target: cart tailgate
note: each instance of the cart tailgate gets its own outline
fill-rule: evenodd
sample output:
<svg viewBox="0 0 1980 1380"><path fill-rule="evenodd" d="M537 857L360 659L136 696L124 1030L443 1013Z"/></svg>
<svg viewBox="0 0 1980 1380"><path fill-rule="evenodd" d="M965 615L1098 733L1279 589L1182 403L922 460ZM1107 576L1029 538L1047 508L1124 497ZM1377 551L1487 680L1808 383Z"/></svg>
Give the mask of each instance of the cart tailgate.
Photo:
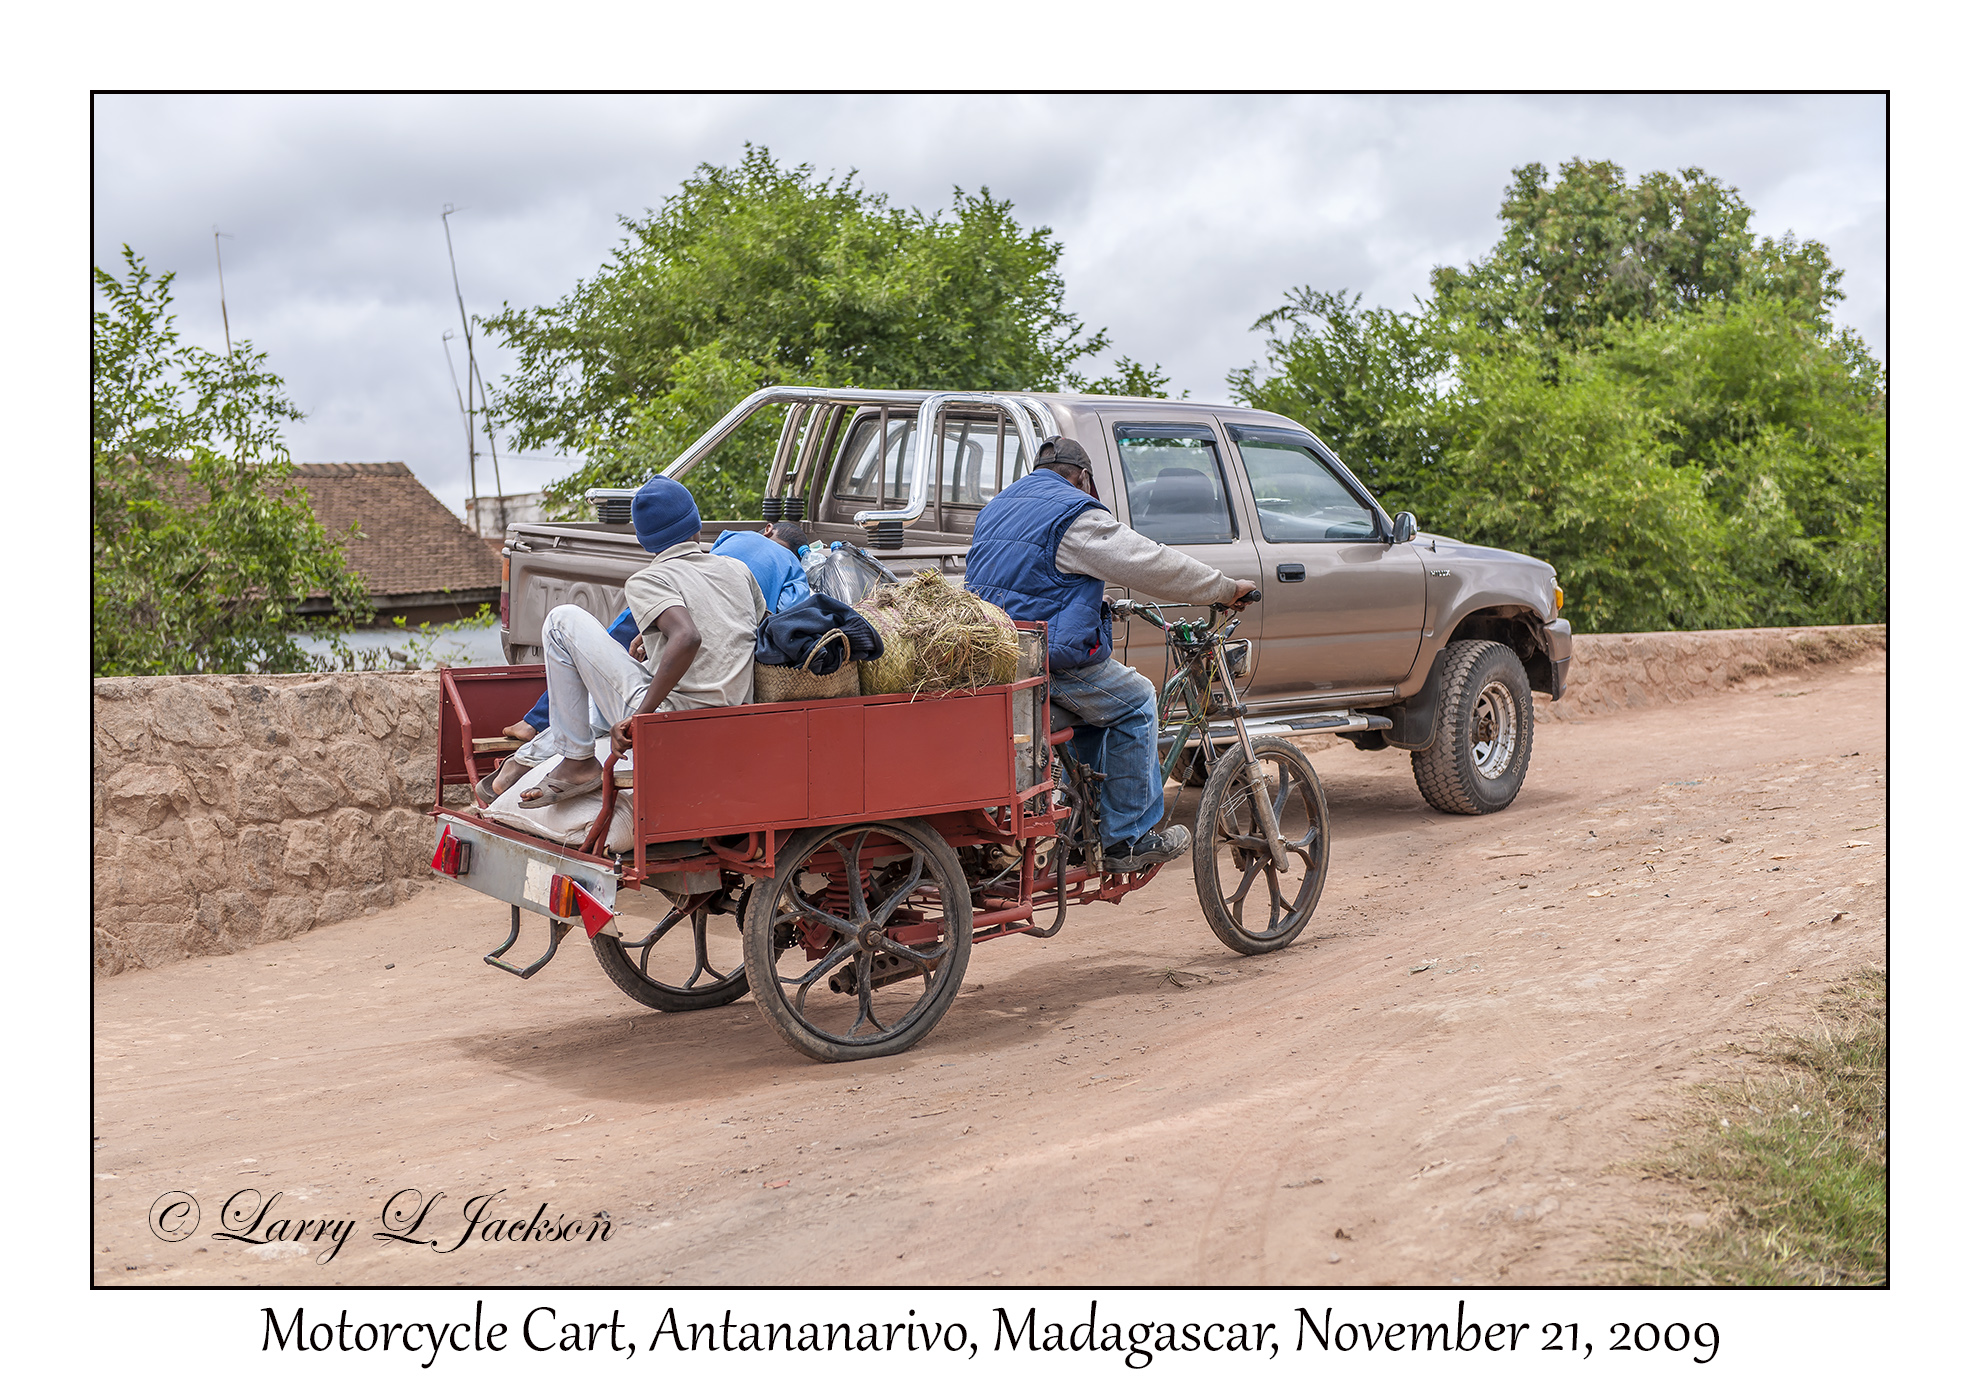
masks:
<svg viewBox="0 0 1980 1380"><path fill-rule="evenodd" d="M616 905L617 876L609 866L580 862L548 848L538 848L451 815L436 819L435 846L448 833L472 846L468 868L453 879L503 902L549 916L550 881L558 873L569 877L609 910Z"/></svg>

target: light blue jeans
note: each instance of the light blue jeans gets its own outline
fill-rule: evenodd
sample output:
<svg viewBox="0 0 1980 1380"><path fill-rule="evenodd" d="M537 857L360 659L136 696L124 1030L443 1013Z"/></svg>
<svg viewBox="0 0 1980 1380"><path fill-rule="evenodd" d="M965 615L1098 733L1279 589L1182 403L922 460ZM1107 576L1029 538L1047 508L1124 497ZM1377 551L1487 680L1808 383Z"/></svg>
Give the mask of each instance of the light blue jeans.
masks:
<svg viewBox="0 0 1980 1380"><path fill-rule="evenodd" d="M1165 811L1155 732L1156 709L1154 688L1146 676L1111 658L1069 670L1054 670L1051 675L1051 700L1083 725L1068 743L1076 759L1106 776L1101 786L1099 808L1103 848L1135 841L1156 827Z"/></svg>
<svg viewBox="0 0 1980 1380"><path fill-rule="evenodd" d="M644 664L634 659L597 618L576 605L560 605L547 613L543 626L543 647L549 702L549 727L514 753L516 761L533 766L560 756L576 759L593 758L595 738L608 734L612 725L635 713L652 679Z"/></svg>

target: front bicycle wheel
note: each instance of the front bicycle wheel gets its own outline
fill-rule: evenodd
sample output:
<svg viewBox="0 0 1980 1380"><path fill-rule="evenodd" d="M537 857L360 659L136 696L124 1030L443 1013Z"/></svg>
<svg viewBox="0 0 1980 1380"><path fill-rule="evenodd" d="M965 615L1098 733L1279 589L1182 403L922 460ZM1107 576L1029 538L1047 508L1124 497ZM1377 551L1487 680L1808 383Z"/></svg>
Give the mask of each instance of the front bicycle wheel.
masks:
<svg viewBox="0 0 1980 1380"><path fill-rule="evenodd" d="M1330 835L1324 795L1316 772L1303 752L1283 739L1261 737L1251 740L1265 784L1269 816L1262 818L1243 753L1234 747L1222 755L1208 778L1198 809L1193 848L1196 887L1207 922L1220 941L1238 953L1252 955L1276 951L1292 943L1317 909L1328 864ZM1275 868L1266 830L1275 831L1283 841L1289 866L1283 874Z"/></svg>

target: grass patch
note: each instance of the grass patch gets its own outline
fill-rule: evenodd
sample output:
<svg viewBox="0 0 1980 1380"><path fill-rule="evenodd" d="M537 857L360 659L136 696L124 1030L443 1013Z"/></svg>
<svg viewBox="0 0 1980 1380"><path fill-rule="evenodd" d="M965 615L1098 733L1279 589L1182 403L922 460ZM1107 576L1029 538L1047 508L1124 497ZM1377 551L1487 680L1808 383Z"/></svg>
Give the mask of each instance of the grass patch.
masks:
<svg viewBox="0 0 1980 1380"><path fill-rule="evenodd" d="M1692 1187L1697 1201L1686 1217L1659 1225L1632 1246L1624 1274L1631 1283L1667 1285L1884 1285L1888 1279L1886 974L1865 969L1826 995L1812 1032L1774 1037L1758 1051L1770 1066L1763 1073L1702 1087L1678 1142L1639 1169Z"/></svg>

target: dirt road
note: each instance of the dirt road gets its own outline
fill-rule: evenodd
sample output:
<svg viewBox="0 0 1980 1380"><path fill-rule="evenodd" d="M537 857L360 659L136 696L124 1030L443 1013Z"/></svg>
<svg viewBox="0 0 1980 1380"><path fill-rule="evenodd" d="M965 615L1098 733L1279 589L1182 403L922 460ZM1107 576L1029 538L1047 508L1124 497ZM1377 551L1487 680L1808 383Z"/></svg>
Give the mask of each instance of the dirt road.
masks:
<svg viewBox="0 0 1980 1380"><path fill-rule="evenodd" d="M1801 1019L1825 986L1885 953L1885 667L1881 656L1663 707L1540 727L1527 787L1511 811L1479 819L1435 815L1416 796L1406 755L1313 744L1335 831L1323 909L1298 945L1266 959L1238 959L1209 935L1185 870L1166 874L1121 906L1080 909L1053 941L1003 940L975 951L964 992L936 1032L905 1057L830 1068L799 1059L744 1001L710 1013L663 1016L623 999L579 942L526 986L480 963L506 927L500 905L449 885L385 913L228 956L106 978L96 983L96 1280L111 1283L913 1284L918 1283L1574 1283L1599 1279L1618 1224L1687 1207L1625 1167L1662 1138L1682 1085L1735 1070L1728 1044ZM388 1206L401 1220L428 1204L416 1245L374 1239ZM495 1192L470 1240L462 1207ZM257 1243L214 1239L225 1218ZM484 1240L492 1220L528 1224Z"/></svg>

